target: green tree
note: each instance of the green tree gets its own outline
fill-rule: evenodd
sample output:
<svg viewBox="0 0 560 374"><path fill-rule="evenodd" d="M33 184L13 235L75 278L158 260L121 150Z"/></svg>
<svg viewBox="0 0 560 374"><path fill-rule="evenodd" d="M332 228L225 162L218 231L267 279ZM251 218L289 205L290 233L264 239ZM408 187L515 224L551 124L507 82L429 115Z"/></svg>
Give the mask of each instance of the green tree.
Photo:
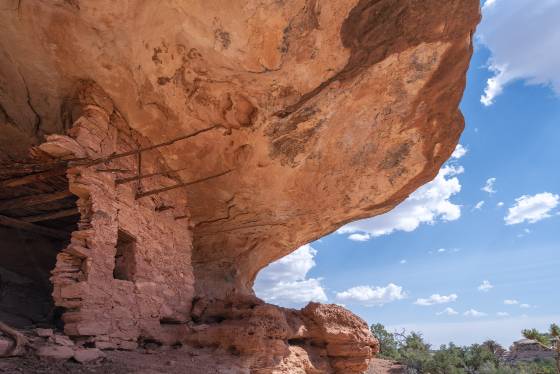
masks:
<svg viewBox="0 0 560 374"><path fill-rule="evenodd" d="M398 343L393 334L387 331L385 327L380 323L375 324L371 325L370 329L373 335L378 339L380 347L380 357L396 360L400 359L399 358L398 347Z"/></svg>
<svg viewBox="0 0 560 374"><path fill-rule="evenodd" d="M429 369L434 367L433 359L430 350L430 345L424 342L422 335L419 333L413 331L409 334L404 336L404 338L398 350L401 358L400 361L406 365L411 369L419 373L430 373Z"/></svg>
<svg viewBox="0 0 560 374"><path fill-rule="evenodd" d="M523 336L528 339L536 340L544 349L550 350L554 350L555 354L555 358L556 368L557 374L560 374L560 327L554 323L550 326L548 334L544 334L535 329L526 329L522 331Z"/></svg>
<svg viewBox="0 0 560 374"><path fill-rule="evenodd" d="M466 373L465 368L465 357L463 348L458 346L450 342L448 346L442 345L438 351L433 354L431 366L429 369L430 373L439 374L462 374Z"/></svg>

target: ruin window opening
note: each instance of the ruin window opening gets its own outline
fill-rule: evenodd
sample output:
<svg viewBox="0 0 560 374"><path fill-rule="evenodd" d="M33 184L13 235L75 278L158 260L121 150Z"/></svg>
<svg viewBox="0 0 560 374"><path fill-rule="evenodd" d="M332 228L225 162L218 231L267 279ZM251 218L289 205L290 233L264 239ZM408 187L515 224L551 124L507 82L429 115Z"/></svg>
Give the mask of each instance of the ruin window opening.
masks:
<svg viewBox="0 0 560 374"><path fill-rule="evenodd" d="M136 267L135 255L136 249L136 239L131 235L119 228L118 233L115 258L115 262L113 274L114 279L134 282Z"/></svg>

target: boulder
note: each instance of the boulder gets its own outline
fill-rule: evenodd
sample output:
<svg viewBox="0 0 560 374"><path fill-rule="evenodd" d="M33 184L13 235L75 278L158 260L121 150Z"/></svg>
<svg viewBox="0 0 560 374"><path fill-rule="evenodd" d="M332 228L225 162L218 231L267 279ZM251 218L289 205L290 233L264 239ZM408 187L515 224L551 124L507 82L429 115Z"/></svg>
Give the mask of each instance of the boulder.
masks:
<svg viewBox="0 0 560 374"><path fill-rule="evenodd" d="M37 351L37 355L40 357L59 360L68 360L74 356L74 350L67 346L63 346L48 345L40 347Z"/></svg>
<svg viewBox="0 0 560 374"><path fill-rule="evenodd" d="M103 357L104 357L104 355L102 351L96 348L80 348L76 349L73 356L76 361L80 363L86 363L95 361Z"/></svg>

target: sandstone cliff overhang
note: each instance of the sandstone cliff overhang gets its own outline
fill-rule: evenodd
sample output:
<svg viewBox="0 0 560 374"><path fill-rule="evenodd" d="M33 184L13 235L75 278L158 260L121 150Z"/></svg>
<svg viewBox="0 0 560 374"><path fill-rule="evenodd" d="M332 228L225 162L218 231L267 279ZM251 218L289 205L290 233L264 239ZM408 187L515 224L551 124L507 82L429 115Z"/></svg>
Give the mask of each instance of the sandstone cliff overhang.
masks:
<svg viewBox="0 0 560 374"><path fill-rule="evenodd" d="M43 207L47 211L74 211L52 227L37 221L34 225L54 229L75 226L70 243L59 256L53 277L55 302L66 309L67 331L86 336L93 330L127 331L117 342L132 340L139 332L128 326L87 326L104 303L113 303L134 290L138 298L117 307L115 324L130 312L154 331L161 329L154 321L179 322L191 319L190 305L251 295L254 276L267 264L353 220L381 214L394 207L418 187L433 178L454 149L464 125L458 107L472 50L472 36L480 15L478 0L350 0L326 2L315 0L263 1L142 1L122 2L91 0L20 1L5 0L0 10L0 161L9 171L34 148L34 162L51 158L65 161L62 179L28 187L46 194L70 192L59 205ZM113 160L105 165L110 171L99 171L90 164L68 164L70 159L91 160L162 144L167 145L151 149L141 164L138 158ZM116 263L115 256L124 257L131 240L139 247L140 271ZM0 211L9 225L44 211ZM3 200L26 197L33 190L3 191ZM129 308L145 299L155 313ZM147 174L156 175L121 184L116 181ZM158 192L138 198L138 184L146 191ZM169 285L169 293L161 295L157 283ZM155 287L144 278L159 277ZM75 308L93 312L69 314ZM167 261L176 271L164 271ZM183 187L165 190L176 184Z"/></svg>

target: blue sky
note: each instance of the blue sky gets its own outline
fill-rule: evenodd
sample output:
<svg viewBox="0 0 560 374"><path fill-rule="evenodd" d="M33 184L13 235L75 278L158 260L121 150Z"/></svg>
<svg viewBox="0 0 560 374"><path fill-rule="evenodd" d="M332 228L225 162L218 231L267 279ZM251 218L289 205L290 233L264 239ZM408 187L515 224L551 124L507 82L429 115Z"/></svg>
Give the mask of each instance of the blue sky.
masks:
<svg viewBox="0 0 560 374"><path fill-rule="evenodd" d="M488 0L483 9L484 19L477 32L475 51L468 74L468 82L461 106L466 119L466 128L460 141L461 145L434 181L422 187L393 211L381 216L348 225L339 231L301 248L260 272L255 287L257 295L272 303L292 307L300 307L310 300L342 304L370 323L380 322L393 329L421 330L429 342L436 346L451 341L467 345L490 337L506 345L519 338L521 328L544 328L552 322L560 323L560 302L556 285L560 284L560 125L560 6L560 0Z"/></svg>

